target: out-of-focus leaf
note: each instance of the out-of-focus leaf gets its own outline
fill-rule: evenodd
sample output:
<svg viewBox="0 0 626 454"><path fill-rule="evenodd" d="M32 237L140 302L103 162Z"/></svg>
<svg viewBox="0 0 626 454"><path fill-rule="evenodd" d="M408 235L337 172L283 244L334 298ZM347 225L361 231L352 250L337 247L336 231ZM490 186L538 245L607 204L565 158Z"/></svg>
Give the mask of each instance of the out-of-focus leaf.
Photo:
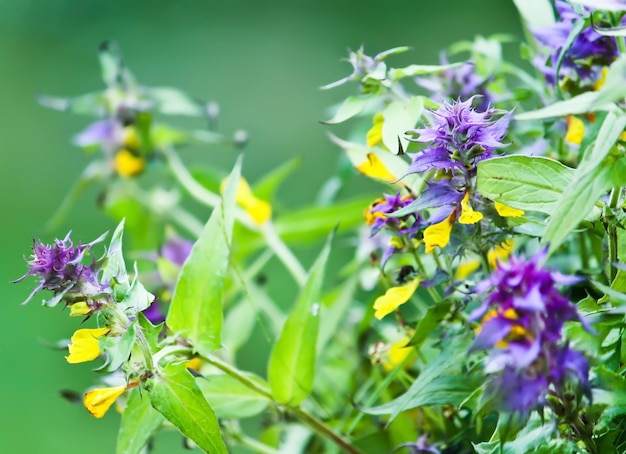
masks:
<svg viewBox="0 0 626 454"><path fill-rule="evenodd" d="M354 274L339 286L322 298L321 315L321 323L317 345L317 351L319 355L333 336L335 335L348 309L353 301L359 278L358 274Z"/></svg>
<svg viewBox="0 0 626 454"><path fill-rule="evenodd" d="M481 378L457 374L467 356L470 340L462 337L458 336L444 347L437 357L425 366L418 377L406 392L392 401L376 407L363 409L362 411L369 414L377 415L390 414L391 420L404 411L423 406L448 404L459 405L478 387L483 383Z"/></svg>
<svg viewBox="0 0 626 454"><path fill-rule="evenodd" d="M148 97L156 102L156 109L163 114L179 115L200 116L206 114L202 104L183 92L177 89L169 87L152 87L146 90Z"/></svg>
<svg viewBox="0 0 626 454"><path fill-rule="evenodd" d="M586 92L563 101L559 101L537 110L521 113L514 116L515 120L533 120L550 118L555 117L563 117L567 115L575 115L587 113L595 111L613 110L617 108L611 103L606 103L602 105L597 105L598 92Z"/></svg>
<svg viewBox="0 0 626 454"><path fill-rule="evenodd" d="M205 377L200 377L195 380L197 384L218 418L229 418L236 419L254 416L265 410L270 402L268 398L251 389L240 382L225 374L219 375L209 375ZM252 380L260 380L253 376L247 376Z"/></svg>
<svg viewBox="0 0 626 454"><path fill-rule="evenodd" d="M325 124L337 124L345 121L357 115L363 111L372 98L368 96L351 96L345 99L331 119L321 122Z"/></svg>
<svg viewBox="0 0 626 454"><path fill-rule="evenodd" d="M363 211L373 201L369 198L359 198L342 201L330 206L324 207L311 206L279 215L275 222L278 233L283 240L288 243L309 243L317 241L327 235L335 226L339 225L339 231L348 230L363 223Z"/></svg>
<svg viewBox="0 0 626 454"><path fill-rule="evenodd" d="M551 2L548 0L513 0L514 3L525 22L532 27L542 27L553 24L555 20L553 8Z"/></svg>
<svg viewBox="0 0 626 454"><path fill-rule="evenodd" d="M222 205L214 210L201 235L195 243L189 256L183 265L175 288L166 321L167 326L173 331L184 335L192 344L195 350L204 354L209 354L221 346L220 338L222 326L222 300L224 281L228 265L234 219L235 197L240 177L241 157L237 162L228 180L224 193Z"/></svg>
<svg viewBox="0 0 626 454"><path fill-rule="evenodd" d="M131 392L121 419L121 423L118 435L116 451L117 454L136 454L141 453L154 433L158 430L164 420L163 416L150 405L150 401L146 392L142 393L139 389L135 388Z"/></svg>
<svg viewBox="0 0 626 454"><path fill-rule="evenodd" d="M94 92L71 98L62 98L44 95L40 95L36 98L41 106L55 110L65 112L69 112L81 115L87 115L100 117L106 114L105 102L104 97L102 92Z"/></svg>
<svg viewBox="0 0 626 454"><path fill-rule="evenodd" d="M622 55L618 59L613 62L610 67L604 84L598 92L598 95L594 102L593 106L594 108L599 107L618 101L622 101L626 96L626 85L624 82L626 79L626 56Z"/></svg>
<svg viewBox="0 0 626 454"><path fill-rule="evenodd" d="M463 65L465 62L460 62L444 65L421 65L413 64L403 68L393 68L388 71L389 79L396 81L406 77L412 77L440 72L446 70L456 68Z"/></svg>
<svg viewBox="0 0 626 454"><path fill-rule="evenodd" d="M278 339L275 344L270 357L268 369L268 377L273 396L278 403L297 405L303 401L311 392L315 375L316 355L316 349L319 327L320 295L327 261L330 251L333 233L329 238L309 272L307 280L300 293Z"/></svg>
<svg viewBox="0 0 626 454"><path fill-rule="evenodd" d="M164 124L156 124L151 127L150 133L153 145L157 148L190 142L191 136L186 131L180 130Z"/></svg>
<svg viewBox="0 0 626 454"><path fill-rule="evenodd" d="M404 132L415 127L416 123L422 115L424 109L424 105L421 97L416 96L407 101L398 101L390 103L383 112L382 140L387 149L393 153L398 154L404 152L407 148L409 142Z"/></svg>
<svg viewBox="0 0 626 454"><path fill-rule="evenodd" d="M298 157L295 157L284 163L261 178L253 187L253 191L256 197L262 200L273 201L275 198L276 191L286 178L292 174L302 163L302 159Z"/></svg>
<svg viewBox="0 0 626 454"><path fill-rule="evenodd" d="M197 165L192 165L189 170L195 180L205 188L214 193L219 193L221 183L225 176L222 172L214 168L204 165L201 166Z"/></svg>
<svg viewBox="0 0 626 454"><path fill-rule="evenodd" d="M442 301L428 308L424 316L420 318L420 320L410 341L409 344L418 348L436 328L440 326L441 321L448 315L451 307L451 303L447 301Z"/></svg>
<svg viewBox="0 0 626 454"><path fill-rule="evenodd" d="M538 211L549 214L554 212L564 190L572 180L573 170L554 160L542 157L518 156L505 156L482 161L478 164L477 189L485 197L512 207L527 211Z"/></svg>
<svg viewBox="0 0 626 454"><path fill-rule="evenodd" d="M102 78L105 84L109 87L118 85L121 82L123 67L122 59L118 48L116 44L110 41L106 41L100 44L98 55L100 61Z"/></svg>
<svg viewBox="0 0 626 454"><path fill-rule="evenodd" d="M184 364L175 364L169 363L149 381L148 392L152 406L177 428L186 437L190 439L206 452L213 454L224 454L228 453L220 434L219 423L211 407L205 399L195 380L187 370Z"/></svg>
<svg viewBox="0 0 626 454"><path fill-rule="evenodd" d="M230 309L225 319L222 340L225 350L232 354L236 352L246 343L250 336L255 325L257 315L248 301L244 299Z"/></svg>
<svg viewBox="0 0 626 454"><path fill-rule="evenodd" d="M578 168L570 183L565 189L557 204L554 212L551 217L542 242L550 245L550 252L553 252L591 211L600 197L612 188L626 184L626 159L622 156L609 156L599 165L590 169Z"/></svg>
<svg viewBox="0 0 626 454"><path fill-rule="evenodd" d="M626 127L626 115L622 112L609 112L606 116L599 130L595 141L592 147L588 147L576 171L576 177L580 174L588 172L599 166L609 153L611 149L620 137Z"/></svg>
<svg viewBox="0 0 626 454"><path fill-rule="evenodd" d="M485 442L473 445L476 453L485 454L516 454L536 452L538 448L545 445L553 437L556 427L554 423L550 421L544 421L538 416L534 416L518 434L514 441L505 442L500 450L500 441ZM551 451L560 453L562 451Z"/></svg>

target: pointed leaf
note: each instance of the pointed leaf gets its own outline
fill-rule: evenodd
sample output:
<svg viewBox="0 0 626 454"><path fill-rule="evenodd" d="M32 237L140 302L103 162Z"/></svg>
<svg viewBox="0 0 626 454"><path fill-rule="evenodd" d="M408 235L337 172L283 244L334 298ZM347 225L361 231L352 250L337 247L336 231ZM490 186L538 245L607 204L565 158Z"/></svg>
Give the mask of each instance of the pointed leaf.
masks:
<svg viewBox="0 0 626 454"><path fill-rule="evenodd" d="M408 102L402 101L393 102L388 105L383 112L382 140L387 149L396 155L407 149L409 141L405 134L406 131L414 127L424 111L424 104L421 97L412 97Z"/></svg>
<svg viewBox="0 0 626 454"><path fill-rule="evenodd" d="M362 112L370 101L372 97L364 97L350 96L344 100L333 117L331 119L324 121L320 121L324 124L337 124L345 121L357 115Z"/></svg>
<svg viewBox="0 0 626 454"><path fill-rule="evenodd" d="M196 381L204 396L211 406L218 418L227 418L236 419L254 416L265 410L270 402L268 398L251 389L228 375L223 374L221 375L209 375L205 377L200 377ZM253 376L247 377L254 380L258 378Z"/></svg>
<svg viewBox="0 0 626 454"><path fill-rule="evenodd" d="M298 405L309 395L313 387L316 361L316 346L319 328L320 294L333 235L331 235L311 269L306 282L294 306L272 351L269 362L268 375L271 389L275 399L280 403Z"/></svg>
<svg viewBox="0 0 626 454"><path fill-rule="evenodd" d="M135 388L130 393L121 421L120 429L118 435L116 451L117 454L136 454L141 453L154 433L158 430L164 420L163 416L150 405L150 401L147 393Z"/></svg>
<svg viewBox="0 0 626 454"><path fill-rule="evenodd" d="M227 270L234 219L235 197L240 177L241 157L237 162L229 178L224 193L222 205L214 210L201 235L195 243L189 256L182 267L174 292L166 321L167 326L172 330L183 335L191 341L196 351L207 354L219 348L223 317L222 308L222 300L224 281Z"/></svg>
<svg viewBox="0 0 626 454"><path fill-rule="evenodd" d="M551 4L549 0L513 0L514 3L523 19L529 26L536 27L542 27L553 24L555 20L554 17L554 12Z"/></svg>
<svg viewBox="0 0 626 454"><path fill-rule="evenodd" d="M149 382L148 391L152 406L177 428L186 437L190 439L206 452L213 454L227 454L227 450L221 437L219 423L212 409L205 399L194 378L187 370L184 364L174 364L170 363L160 372L155 375Z"/></svg>
<svg viewBox="0 0 626 454"><path fill-rule="evenodd" d="M571 180L574 171L555 160L542 157L518 156L506 156L481 161L478 165L477 189L483 196L493 200L518 209L532 211L538 211L549 214L554 212L564 190Z"/></svg>

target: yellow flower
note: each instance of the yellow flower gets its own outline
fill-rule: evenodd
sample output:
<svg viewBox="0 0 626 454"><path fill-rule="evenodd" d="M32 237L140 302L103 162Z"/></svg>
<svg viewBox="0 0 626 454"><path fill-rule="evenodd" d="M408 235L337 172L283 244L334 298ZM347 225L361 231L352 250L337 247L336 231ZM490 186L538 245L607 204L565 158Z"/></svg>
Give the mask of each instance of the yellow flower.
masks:
<svg viewBox="0 0 626 454"><path fill-rule="evenodd" d="M374 147L382 142L382 132L383 124L384 120L382 112L376 114L373 118L373 126L367 133L366 139L368 148Z"/></svg>
<svg viewBox="0 0 626 454"><path fill-rule="evenodd" d="M565 139L568 142L576 145L580 145L584 136L585 132L585 128L584 123L581 119L572 115L568 115L566 118L567 124L567 130L566 134Z"/></svg>
<svg viewBox="0 0 626 454"><path fill-rule="evenodd" d="M105 388L99 388L93 389L85 393L83 401L86 409L91 415L97 418L102 418L113 404L127 389L126 385L121 385L121 386Z"/></svg>
<svg viewBox="0 0 626 454"><path fill-rule="evenodd" d="M98 328L94 329L78 329L71 338L71 342L68 347L69 351L69 355L65 358L70 364L79 363L93 360L97 358L101 353L98 339L103 336L109 333L110 329L108 328Z"/></svg>
<svg viewBox="0 0 626 454"><path fill-rule="evenodd" d="M356 166L357 170L366 176L373 178L382 180L390 183L396 181L397 179L385 166L381 159L377 155L373 153L367 153L367 160Z"/></svg>
<svg viewBox="0 0 626 454"><path fill-rule="evenodd" d="M513 249L514 244L512 239L509 239L491 249L488 253L487 258L490 266L494 269L497 267L497 263L500 262L506 261L511 253Z"/></svg>
<svg viewBox="0 0 626 454"><path fill-rule="evenodd" d="M385 203L385 199L381 198L376 198L364 211L364 217L367 225L373 225L376 219L380 218L384 219L386 216L381 212L371 212L378 204Z"/></svg>
<svg viewBox="0 0 626 454"><path fill-rule="evenodd" d="M609 71L607 67L603 67L601 73L601 77L595 82L594 87L594 91L597 91L601 89L604 85L606 81L606 77L607 77Z"/></svg>
<svg viewBox="0 0 626 454"><path fill-rule="evenodd" d="M525 211L513 208L501 203L494 201L494 206L499 215L503 217L519 217L524 215Z"/></svg>
<svg viewBox="0 0 626 454"><path fill-rule="evenodd" d="M415 278L404 285L396 287L389 288L384 295L381 296L376 299L374 305L375 313L375 317L380 320L381 319L390 313L394 312L399 306L407 302L418 288L419 283L419 279Z"/></svg>
<svg viewBox="0 0 626 454"><path fill-rule="evenodd" d="M457 212L453 212L450 216L440 223L434 224L425 229L424 234L424 238L426 253L432 253L435 247L445 247L448 243L450 239L450 235L454 224L454 218Z"/></svg>
<svg viewBox="0 0 626 454"><path fill-rule="evenodd" d="M474 224L480 221L483 217L482 213L473 210L469 203L470 192L466 192L466 193L461 202L461 215L458 220L459 223L464 224Z"/></svg>
<svg viewBox="0 0 626 454"><path fill-rule="evenodd" d="M198 357L193 357L186 362L185 366L187 369L191 369L196 371L200 371L200 369L203 363L202 359Z"/></svg>
<svg viewBox="0 0 626 454"><path fill-rule="evenodd" d="M385 371L389 372L395 368L395 367L404 362L407 357L415 353L413 346L407 346L410 340L410 339L407 335L401 339L393 343L389 347L388 354L383 359L382 364ZM409 367L411 362L407 362L405 367Z"/></svg>
<svg viewBox="0 0 626 454"><path fill-rule="evenodd" d="M470 275L480 267L480 259L472 259L467 261L460 264L457 268L455 275L455 279L460 280L464 279Z"/></svg>
<svg viewBox="0 0 626 454"><path fill-rule="evenodd" d="M129 148L135 150L140 150L140 140L136 130L133 126L126 126L124 129L122 142L125 148Z"/></svg>
<svg viewBox="0 0 626 454"><path fill-rule="evenodd" d="M145 167L145 160L141 156L137 156L127 149L120 149L115 156L113 164L115 170L121 177L132 177L142 172Z"/></svg>
<svg viewBox="0 0 626 454"><path fill-rule="evenodd" d="M272 212L271 205L267 202L259 199L255 197L249 185L245 179L241 178L237 189L236 198L236 203L244 209L256 224L262 224L271 218ZM223 194L226 185L227 179L224 179L221 184L220 190Z"/></svg>
<svg viewBox="0 0 626 454"><path fill-rule="evenodd" d="M70 316L74 317L75 316L83 316L88 315L90 314L92 310L90 306L84 301L78 301L80 302L73 303L70 307Z"/></svg>

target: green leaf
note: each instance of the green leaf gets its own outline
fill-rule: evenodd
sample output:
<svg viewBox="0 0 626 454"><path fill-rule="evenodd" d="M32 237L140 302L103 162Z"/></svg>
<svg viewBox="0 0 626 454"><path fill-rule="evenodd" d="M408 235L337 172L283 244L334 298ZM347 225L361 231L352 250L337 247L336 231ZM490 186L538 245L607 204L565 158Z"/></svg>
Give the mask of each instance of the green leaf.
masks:
<svg viewBox="0 0 626 454"><path fill-rule="evenodd" d="M518 209L532 211L537 211L549 214L554 212L564 190L570 182L574 171L555 160L542 157L518 156L505 156L482 161L478 164L477 189L483 196L493 200Z"/></svg>
<svg viewBox="0 0 626 454"><path fill-rule="evenodd" d="M613 187L624 185L626 181L626 161L622 155L610 155L597 165L595 157L590 158L577 169L570 183L565 189L548 224L542 243L550 245L550 254L564 241L571 231L577 227L580 222L588 216L600 197ZM609 143L605 140L601 139L601 143ZM598 150L597 155L604 154Z"/></svg>
<svg viewBox="0 0 626 454"><path fill-rule="evenodd" d="M553 24L555 21L553 8L549 0L513 0L514 3L525 22L532 27L542 27Z"/></svg>
<svg viewBox="0 0 626 454"><path fill-rule="evenodd" d="M120 83L123 69L122 59L116 44L105 40L105 42L101 43L99 50L98 55L100 61L102 77L105 84L110 87L118 85Z"/></svg>
<svg viewBox="0 0 626 454"><path fill-rule="evenodd" d="M612 103L622 101L626 96L626 84L623 83L626 78L626 57L622 54L618 59L613 62L610 67L604 84L599 91L592 107L598 109L603 106L609 105Z"/></svg>
<svg viewBox="0 0 626 454"><path fill-rule="evenodd" d="M422 115L424 108L424 104L421 97L416 96L407 101L396 101L389 104L383 112L382 140L387 149L396 154L402 154L407 148L409 142L405 134L407 130L414 128L416 123Z"/></svg>
<svg viewBox="0 0 626 454"><path fill-rule="evenodd" d="M125 220L123 218L116 228L112 236L107 253L107 260L105 268L103 270L102 282L107 282L118 276L127 274L124 260L122 252L122 240Z"/></svg>
<svg viewBox="0 0 626 454"><path fill-rule="evenodd" d="M598 97L598 92L586 92L563 101L559 101L537 110L521 113L514 116L514 120L533 120L550 118L555 117L562 117L568 115L575 115L582 114L594 111L605 110L611 110L616 107L611 104L597 105L596 101Z"/></svg>
<svg viewBox="0 0 626 454"><path fill-rule="evenodd" d="M428 309L424 315L420 320L410 341L409 344L418 348L428 337L435 329L439 327L441 322L448 314L452 305L449 301L443 301L428 308Z"/></svg>
<svg viewBox="0 0 626 454"><path fill-rule="evenodd" d="M456 68L464 64L464 61L455 63L443 65L421 65L413 64L403 68L393 68L388 71L389 80L396 81L406 77L415 77L415 76L431 74L447 70Z"/></svg>
<svg viewBox="0 0 626 454"><path fill-rule="evenodd" d="M134 314L138 313L148 308L155 298L154 295L147 291L143 285L138 279L138 272L136 262L135 265L135 275L128 291L122 300L118 303L118 307L126 312Z"/></svg>
<svg viewBox="0 0 626 454"><path fill-rule="evenodd" d="M357 115L363 111L372 98L368 96L350 96L344 100L333 117L329 120L320 122L324 124L337 124L345 121Z"/></svg>
<svg viewBox="0 0 626 454"><path fill-rule="evenodd" d="M353 199L340 201L330 206L322 207L315 206L307 207L280 215L275 221L277 232L286 243L308 243L316 241L328 234L335 226L339 224L339 231L346 231L362 224L363 220L363 211L372 201L371 197L361 197Z"/></svg>
<svg viewBox="0 0 626 454"><path fill-rule="evenodd" d="M117 454L137 454L141 453L148 443L154 432L158 430L164 419L160 413L152 408L148 395L135 388L131 392L122 416L120 428L118 435L116 451Z"/></svg>
<svg viewBox="0 0 626 454"><path fill-rule="evenodd" d="M291 175L302 163L302 159L298 157L295 157L277 167L263 177L253 186L253 191L256 197L262 200L271 201L275 200L275 195L279 187L287 177Z"/></svg>
<svg viewBox="0 0 626 454"><path fill-rule="evenodd" d="M100 90L99 92L85 94L72 98L62 98L45 95L41 95L37 97L37 101L44 107L63 112L69 112L81 115L97 116L100 117L106 115L105 100L103 94Z"/></svg>
<svg viewBox="0 0 626 454"><path fill-rule="evenodd" d="M427 363L417 378L406 392L392 401L376 407L361 410L368 414L378 415L389 414L392 421L399 413L418 407L430 405L441 405L445 404L458 405L464 401L484 380L479 377L455 374L454 371L459 371L467 356L470 340L457 336L450 344L446 345L435 359Z"/></svg>
<svg viewBox="0 0 626 454"><path fill-rule="evenodd" d="M593 147L587 148L591 151L585 153L577 169L576 174L589 172L599 166L609 153L611 149L620 137L626 127L626 115L622 112L609 112L606 116L597 134Z"/></svg>
<svg viewBox="0 0 626 454"><path fill-rule="evenodd" d="M345 316L347 311L354 299L354 295L358 287L359 277L357 272L331 292L325 295L322 299L321 312L320 316L322 322L320 328L317 346L318 355L323 351L330 339L337 334L341 323Z"/></svg>
<svg viewBox="0 0 626 454"><path fill-rule="evenodd" d="M251 306L250 300L244 299L230 309L225 319L222 342L226 351L232 354L236 353L248 340L254 328L257 315Z"/></svg>
<svg viewBox="0 0 626 454"><path fill-rule="evenodd" d="M320 295L326 264L330 251L333 235L332 233L309 272L308 278L299 295L278 339L275 344L269 360L268 375L270 386L274 397L277 402L285 404L297 405L303 401L311 392L315 375L316 355L316 346L319 328Z"/></svg>
<svg viewBox="0 0 626 454"><path fill-rule="evenodd" d="M107 352L107 360L106 369L109 371L116 371L127 361L130 356L133 347L135 343L136 333L135 325L133 322L124 332L122 336L106 336L99 339L100 349Z"/></svg>
<svg viewBox="0 0 626 454"><path fill-rule="evenodd" d="M167 326L172 330L185 336L192 344L195 350L203 354L209 354L221 346L220 338L222 326L222 300L224 281L227 270L234 219L235 197L240 177L241 157L237 162L229 178L224 193L222 206L215 208L201 235L195 243L189 256L183 265L175 288L166 321Z"/></svg>
<svg viewBox="0 0 626 454"><path fill-rule="evenodd" d="M169 363L148 382L148 392L152 406L177 428L186 437L190 439L206 452L213 454L227 454L227 449L221 437L219 423L212 409L205 399L194 378L187 370L183 364L175 364Z"/></svg>
<svg viewBox="0 0 626 454"><path fill-rule="evenodd" d="M149 346L152 352L156 352L158 349L158 339L163 327L163 322L157 325L153 325L143 313L137 313L137 320L141 328ZM157 304L155 301L153 304Z"/></svg>
<svg viewBox="0 0 626 454"><path fill-rule="evenodd" d="M205 114L205 110L201 103L195 100L185 93L177 89L169 87L152 87L146 90L149 97L156 102L156 109L163 114L177 115L200 116Z"/></svg>
<svg viewBox="0 0 626 454"><path fill-rule="evenodd" d="M222 374L220 375L209 375L205 377L200 377L195 380L197 384L218 418L236 419L254 416L262 412L266 409L270 402L268 398L251 389L228 375ZM250 374L248 378L255 380L260 380Z"/></svg>

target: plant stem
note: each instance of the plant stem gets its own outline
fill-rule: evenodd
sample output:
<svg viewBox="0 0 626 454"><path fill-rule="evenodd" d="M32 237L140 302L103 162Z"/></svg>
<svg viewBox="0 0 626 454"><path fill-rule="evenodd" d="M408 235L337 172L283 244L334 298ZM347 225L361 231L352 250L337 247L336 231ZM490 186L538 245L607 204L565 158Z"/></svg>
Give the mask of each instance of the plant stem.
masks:
<svg viewBox="0 0 626 454"><path fill-rule="evenodd" d="M616 226L611 222L607 222L608 244L608 257L609 262L608 264L609 284L611 284L617 275L617 270L613 265L619 261L618 254L618 239ZM610 199L608 205L609 209L614 209L618 206L620 197L620 188L613 188L610 194Z"/></svg>
<svg viewBox="0 0 626 454"><path fill-rule="evenodd" d="M140 325L136 322L135 326L136 334L135 338L144 358L146 368L151 371L154 370L154 364L151 350L146 338ZM112 315L116 318L119 324L126 329L130 328L131 322L127 315L121 310L119 308L115 302L110 301L107 306Z"/></svg>
<svg viewBox="0 0 626 454"><path fill-rule="evenodd" d="M295 406L285 405L286 410L292 413L306 425L317 433L333 442L345 452L352 454L360 454L360 451L348 440L322 421L318 419L301 408ZM274 400L271 391L261 383L253 380L231 365L212 355L205 356L207 362L221 370L244 385L271 400L278 405Z"/></svg>
<svg viewBox="0 0 626 454"><path fill-rule="evenodd" d="M277 234L273 224L269 221L260 226L252 221L248 216L246 212L239 207L235 207L235 219L250 230L261 233L278 258L280 259L299 285L302 286L306 280L306 272L296 257ZM201 203L213 208L221 204L221 197L206 189L194 179L173 149L166 148L163 151L168 164L175 177L184 189L188 191L191 196Z"/></svg>

